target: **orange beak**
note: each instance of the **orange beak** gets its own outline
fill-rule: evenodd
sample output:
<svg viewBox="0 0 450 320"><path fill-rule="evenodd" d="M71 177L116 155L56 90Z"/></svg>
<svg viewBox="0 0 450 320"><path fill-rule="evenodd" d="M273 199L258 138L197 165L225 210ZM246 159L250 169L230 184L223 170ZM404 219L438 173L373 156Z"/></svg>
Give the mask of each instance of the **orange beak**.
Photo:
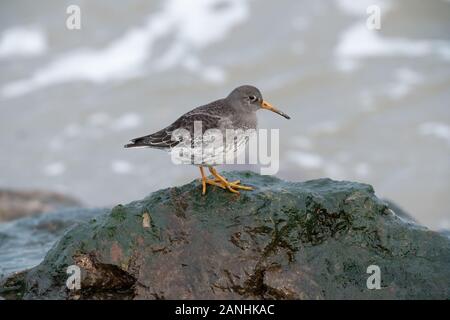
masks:
<svg viewBox="0 0 450 320"><path fill-rule="evenodd" d="M290 119L290 117L288 115L272 106L271 104L266 101L263 100L261 104L261 108L269 110L278 114L286 118L286 119Z"/></svg>

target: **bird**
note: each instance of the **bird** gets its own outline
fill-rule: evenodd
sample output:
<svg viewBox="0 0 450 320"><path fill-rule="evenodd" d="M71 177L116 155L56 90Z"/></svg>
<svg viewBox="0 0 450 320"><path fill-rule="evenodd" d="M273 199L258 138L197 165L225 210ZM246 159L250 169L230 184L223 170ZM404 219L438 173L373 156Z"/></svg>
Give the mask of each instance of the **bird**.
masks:
<svg viewBox="0 0 450 320"><path fill-rule="evenodd" d="M215 167L227 152L235 153L243 148L248 141L248 136L241 134L247 130L257 130L256 110L263 109L269 110L289 119L288 115L274 107L269 102L265 101L259 89L251 85L243 85L236 88L226 97L195 108L181 116L170 125L154 133L132 139L123 147L128 148L137 148L146 147L164 150L171 152L185 150L199 144L204 148L200 153L187 154L188 162L199 167L201 176L202 190L202 195L206 195L206 185L216 186L233 193L240 194L239 190L254 190L249 186L242 185L239 180L229 181L223 176L218 173ZM224 146L217 148L222 142L222 137L226 136L228 130L234 130L241 133L237 135L231 143L233 147L229 148L230 142ZM195 136L196 124L201 124L201 133L200 138L189 139L184 136L176 136L176 133L182 131L188 133L191 137ZM215 179L209 179L205 174L205 166L209 171ZM222 134L218 140L215 134L206 135L210 132ZM192 160L198 155L197 161Z"/></svg>

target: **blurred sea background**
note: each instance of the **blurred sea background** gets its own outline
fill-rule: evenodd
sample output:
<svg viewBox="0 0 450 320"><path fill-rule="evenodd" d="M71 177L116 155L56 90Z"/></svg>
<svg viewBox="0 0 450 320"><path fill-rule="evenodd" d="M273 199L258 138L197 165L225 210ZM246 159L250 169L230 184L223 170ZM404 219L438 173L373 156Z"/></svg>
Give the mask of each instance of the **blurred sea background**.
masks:
<svg viewBox="0 0 450 320"><path fill-rule="evenodd" d="M34 189L53 190L74 196L90 207L104 207L139 199L158 189L186 183L200 176L197 167L172 165L168 154L157 150L127 150L122 147L129 139L157 131L194 107L225 96L235 87L242 84L253 84L260 88L266 99L291 116L290 122L270 112L259 111L259 128L280 128L280 178L297 181L326 177L339 180L353 180L373 184L378 196L395 201L421 223L432 229L450 228L450 0L361 0L267 1L256 0L76 1L18 1L0 2L0 188L25 190ZM381 9L381 30L369 30L366 26L368 5L379 5ZM81 8L81 30L66 29L67 8L71 4Z"/></svg>

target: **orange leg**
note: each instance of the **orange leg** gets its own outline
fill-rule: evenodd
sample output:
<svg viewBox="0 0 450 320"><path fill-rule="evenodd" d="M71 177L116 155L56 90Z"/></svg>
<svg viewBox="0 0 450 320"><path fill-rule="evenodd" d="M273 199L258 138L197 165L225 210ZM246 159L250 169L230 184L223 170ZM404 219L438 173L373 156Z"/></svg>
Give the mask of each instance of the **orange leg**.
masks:
<svg viewBox="0 0 450 320"><path fill-rule="evenodd" d="M205 195L206 191L206 176L205 176L203 167L200 166L199 168L201 173L202 179L202 195Z"/></svg>
<svg viewBox="0 0 450 320"><path fill-rule="evenodd" d="M226 188L221 182L220 184L218 180L212 180L207 178L204 172L204 168L203 167L199 167L202 178L202 195L205 195L206 193L206 184L217 186L223 189L227 189Z"/></svg>
<svg viewBox="0 0 450 320"><path fill-rule="evenodd" d="M215 184L220 183L222 187L227 189L231 192L239 194L239 193L240 192L235 189L249 190L253 190L253 188L246 186L239 185L240 181L239 180L231 182L230 182L224 177L219 174L218 173L213 167L209 167L209 170L214 177L216 178L215 183Z"/></svg>
<svg viewBox="0 0 450 320"><path fill-rule="evenodd" d="M240 180L235 180L237 181L230 182L224 177L219 174L218 173L213 167L209 167L209 170L211 173L215 178L214 180L210 179L208 179L204 172L204 168L203 167L199 167L202 179L202 195L206 195L206 185L208 184L213 185L219 187L223 189L227 189L231 192L239 194L239 193L240 192L235 189L249 190L253 190L253 188L246 186L244 186L240 185Z"/></svg>

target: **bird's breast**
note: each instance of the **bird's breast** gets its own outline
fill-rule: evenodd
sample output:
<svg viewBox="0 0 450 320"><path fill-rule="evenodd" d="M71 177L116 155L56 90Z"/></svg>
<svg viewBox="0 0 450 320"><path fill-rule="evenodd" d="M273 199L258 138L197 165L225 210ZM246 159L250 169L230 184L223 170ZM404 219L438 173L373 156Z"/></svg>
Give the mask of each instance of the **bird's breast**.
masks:
<svg viewBox="0 0 450 320"><path fill-rule="evenodd" d="M247 113L239 113L234 115L231 122L232 122L234 130L235 129L245 129L243 130L252 129L256 129L257 125L257 120L256 113L254 112L249 112Z"/></svg>

